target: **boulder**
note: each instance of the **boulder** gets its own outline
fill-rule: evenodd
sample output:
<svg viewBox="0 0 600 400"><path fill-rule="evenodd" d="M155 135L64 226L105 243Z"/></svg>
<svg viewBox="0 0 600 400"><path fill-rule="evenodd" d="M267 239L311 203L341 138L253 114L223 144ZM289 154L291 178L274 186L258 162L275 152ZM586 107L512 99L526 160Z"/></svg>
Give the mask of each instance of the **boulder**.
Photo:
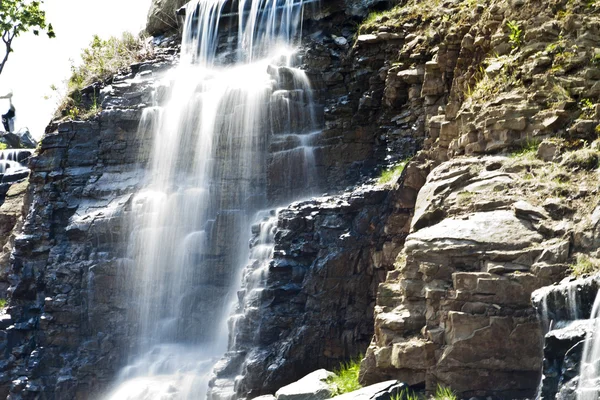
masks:
<svg viewBox="0 0 600 400"><path fill-rule="evenodd" d="M278 400L322 400L331 398L333 393L333 388L326 381L336 375L332 372L328 371L324 369L320 369L309 374L297 381L281 388L275 394Z"/></svg>
<svg viewBox="0 0 600 400"><path fill-rule="evenodd" d="M176 30L178 25L176 10L184 5L189 0L153 0L149 11L146 30L150 35L155 36L159 35L163 33Z"/></svg>
<svg viewBox="0 0 600 400"><path fill-rule="evenodd" d="M408 390L408 385L395 380L387 381L371 385L352 392L337 396L332 399L338 400L388 400L401 394L403 391Z"/></svg>

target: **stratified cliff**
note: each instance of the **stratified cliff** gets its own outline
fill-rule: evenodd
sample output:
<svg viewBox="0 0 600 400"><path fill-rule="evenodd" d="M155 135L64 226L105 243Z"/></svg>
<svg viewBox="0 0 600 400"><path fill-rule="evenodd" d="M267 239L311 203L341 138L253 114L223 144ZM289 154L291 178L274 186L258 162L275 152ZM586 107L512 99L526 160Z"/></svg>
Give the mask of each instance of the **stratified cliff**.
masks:
<svg viewBox="0 0 600 400"><path fill-rule="evenodd" d="M565 278L578 257L598 258L598 186L600 90L600 20L597 2L573 0L543 2L522 0L406 1L396 3L346 0L307 4L299 59L311 82L320 134L314 136L315 185L324 196L292 204L282 204L295 182L282 175L279 153L299 145L270 137L265 175L267 204L275 209L269 245L274 249L259 291L252 292L247 276L257 268L254 261L247 266L235 320L231 327L229 351L217 367L210 386L213 393L252 397L271 392L316 368L331 367L363 352L361 378L364 384L392 378L432 392L439 385L449 386L462 396L533 397L541 377L545 328L530 301L531 292ZM150 145L142 115L167 90L159 84L163 71L176 64L175 48L158 50L155 60L133 66L128 73L103 84L100 113L87 121L64 121L51 127L33 160L21 224L17 224L1 262L10 283L8 313L0 318L0 333L6 340L0 367L1 397L62 399L91 398L104 390L124 364L131 331L121 285L128 268L125 252L131 198L141 186ZM148 28L153 35L173 34L181 1L154 1ZM412 157L404 172L385 184L377 179L382 170ZM563 366L565 345L550 343L546 364ZM558 378L545 380L545 394L558 392ZM228 36L236 29L222 29L219 49L226 52Z"/></svg>

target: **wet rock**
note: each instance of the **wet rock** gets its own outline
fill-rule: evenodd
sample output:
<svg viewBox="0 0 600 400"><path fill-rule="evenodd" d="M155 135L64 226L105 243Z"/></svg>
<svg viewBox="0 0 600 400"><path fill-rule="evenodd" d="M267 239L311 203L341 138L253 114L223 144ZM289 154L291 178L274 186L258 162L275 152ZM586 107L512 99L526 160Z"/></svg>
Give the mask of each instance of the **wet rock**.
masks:
<svg viewBox="0 0 600 400"><path fill-rule="evenodd" d="M317 368L339 363L363 352L371 338L373 323L371 307L375 299L378 284L384 279L386 271L391 269L408 229L408 215L412 208L396 208L404 190L413 190L400 184L398 188L365 186L339 196L324 197L295 203L279 211L274 240L275 247L262 295L240 304L240 311L247 314L237 322L234 350L245 356L225 358L224 367L211 384L216 385L225 378L233 379L241 368L243 378L237 380L236 388L240 394L251 392L257 394L272 392L286 383ZM252 310L262 310L259 314ZM234 376L226 371L234 371Z"/></svg>

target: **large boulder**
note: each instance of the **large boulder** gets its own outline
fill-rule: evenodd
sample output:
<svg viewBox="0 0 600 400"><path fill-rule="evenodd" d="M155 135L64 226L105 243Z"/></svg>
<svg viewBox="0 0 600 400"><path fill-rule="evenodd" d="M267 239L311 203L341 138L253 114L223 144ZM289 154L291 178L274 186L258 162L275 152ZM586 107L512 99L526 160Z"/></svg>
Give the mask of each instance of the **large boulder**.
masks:
<svg viewBox="0 0 600 400"><path fill-rule="evenodd" d="M297 381L281 388L276 393L277 400L323 400L331 398L333 393L333 389L327 382L328 379L334 377L334 373L324 369L320 369L309 374Z"/></svg>
<svg viewBox="0 0 600 400"><path fill-rule="evenodd" d="M146 30L150 35L155 36L159 35L163 33L176 30L178 26L178 23L176 14L176 10L184 5L189 0L153 0L149 11Z"/></svg>

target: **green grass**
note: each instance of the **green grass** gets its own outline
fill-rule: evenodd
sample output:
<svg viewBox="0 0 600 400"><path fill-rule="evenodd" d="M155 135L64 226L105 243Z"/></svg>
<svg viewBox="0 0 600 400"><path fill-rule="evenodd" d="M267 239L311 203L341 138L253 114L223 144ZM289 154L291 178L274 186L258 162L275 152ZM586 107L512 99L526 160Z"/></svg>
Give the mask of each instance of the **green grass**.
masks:
<svg viewBox="0 0 600 400"><path fill-rule="evenodd" d="M455 393L451 388L438 385L436 391L434 395L428 397L424 395L420 395L414 391L408 390L404 390L394 396L391 397L391 400L457 400L457 397Z"/></svg>
<svg viewBox="0 0 600 400"><path fill-rule="evenodd" d="M422 400L420 396L414 392L409 390L402 390L401 392L391 397L391 400Z"/></svg>
<svg viewBox="0 0 600 400"><path fill-rule="evenodd" d="M359 382L358 377L359 379L360 361L363 357L361 356L348 362L342 363L339 368L333 371L337 375L328 380L328 382L333 389L334 393L332 394L335 396L354 391L359 389L363 386Z"/></svg>
<svg viewBox="0 0 600 400"><path fill-rule="evenodd" d="M540 143L539 141L535 140L528 139L518 148L511 153L509 157L516 158L528 158L535 157Z"/></svg>
<svg viewBox="0 0 600 400"><path fill-rule="evenodd" d="M0 308L5 308L7 305L7 299L1 298L0 299Z"/></svg>
<svg viewBox="0 0 600 400"><path fill-rule="evenodd" d="M592 259L588 256L581 254L579 254L576 259L576 262L570 266L570 270L572 275L576 277L580 277L584 275L594 274L595 273L600 272L600 264L597 259Z"/></svg>
<svg viewBox="0 0 600 400"><path fill-rule="evenodd" d="M457 397L455 393L451 388L438 385L434 398L436 400L457 400Z"/></svg>
<svg viewBox="0 0 600 400"><path fill-rule="evenodd" d="M5 143L0 142L0 150L6 150L8 147L9 146Z"/></svg>
<svg viewBox="0 0 600 400"><path fill-rule="evenodd" d="M401 175L409 161L408 159L403 161L399 164L393 167L386 170L382 171L381 175L378 179L377 184L382 185L392 182L396 178L397 178Z"/></svg>

